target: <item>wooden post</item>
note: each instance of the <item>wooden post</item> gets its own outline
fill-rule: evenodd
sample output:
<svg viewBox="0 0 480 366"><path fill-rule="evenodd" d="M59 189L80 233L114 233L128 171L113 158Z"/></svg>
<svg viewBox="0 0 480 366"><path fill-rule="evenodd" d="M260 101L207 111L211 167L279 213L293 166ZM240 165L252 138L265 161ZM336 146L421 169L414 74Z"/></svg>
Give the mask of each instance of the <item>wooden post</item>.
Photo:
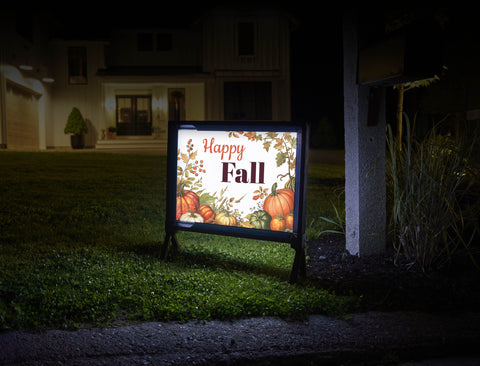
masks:
<svg viewBox="0 0 480 366"><path fill-rule="evenodd" d="M344 50L344 102L345 136L345 190L346 212L346 249L352 254L361 256L380 253L385 250L386 211L385 164L385 90L381 88L375 92L376 96L375 116L368 116L371 87L359 85L357 81L357 69L359 33L356 14L349 13L344 16L343 22L344 32L343 36Z"/></svg>

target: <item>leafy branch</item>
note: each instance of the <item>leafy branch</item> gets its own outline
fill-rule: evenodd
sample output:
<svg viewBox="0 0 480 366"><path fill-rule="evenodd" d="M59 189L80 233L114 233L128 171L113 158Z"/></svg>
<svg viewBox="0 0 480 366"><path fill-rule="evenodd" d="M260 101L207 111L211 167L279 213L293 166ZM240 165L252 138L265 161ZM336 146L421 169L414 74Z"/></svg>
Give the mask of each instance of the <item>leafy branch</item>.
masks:
<svg viewBox="0 0 480 366"><path fill-rule="evenodd" d="M189 139L186 146L187 148L187 153L182 153L179 148L177 151L177 160L181 161L185 164L184 167L177 165L177 186L181 185L186 188L193 189L198 189L202 187L202 178L197 178L201 174L206 172L205 168L204 170L203 160L196 159L197 151L193 151L194 145L192 142L192 139Z"/></svg>

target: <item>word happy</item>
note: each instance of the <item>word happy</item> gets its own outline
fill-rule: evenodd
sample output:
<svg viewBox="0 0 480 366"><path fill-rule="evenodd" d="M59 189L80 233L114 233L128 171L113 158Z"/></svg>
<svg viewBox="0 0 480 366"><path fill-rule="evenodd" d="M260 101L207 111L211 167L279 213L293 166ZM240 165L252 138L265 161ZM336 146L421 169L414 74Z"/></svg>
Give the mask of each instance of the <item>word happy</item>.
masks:
<svg viewBox="0 0 480 366"><path fill-rule="evenodd" d="M238 161L242 160L245 149L245 145L237 145L219 144L215 144L215 138L211 137L210 143L207 139L203 139L204 152L215 153L221 154L221 161L228 156L228 160L232 160L232 156L238 155L236 157Z"/></svg>

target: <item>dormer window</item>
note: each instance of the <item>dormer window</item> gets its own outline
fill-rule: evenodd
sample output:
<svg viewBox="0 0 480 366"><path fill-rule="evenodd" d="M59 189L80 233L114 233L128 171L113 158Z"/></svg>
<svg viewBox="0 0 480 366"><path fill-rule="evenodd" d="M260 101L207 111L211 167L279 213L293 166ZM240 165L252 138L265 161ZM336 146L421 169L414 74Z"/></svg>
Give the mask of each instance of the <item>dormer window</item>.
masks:
<svg viewBox="0 0 480 366"><path fill-rule="evenodd" d="M171 51L172 49L172 35L167 33L158 33L156 36L156 50L162 52Z"/></svg>
<svg viewBox="0 0 480 366"><path fill-rule="evenodd" d="M239 22L237 25L237 34L238 56L255 56L255 28L253 22Z"/></svg>
<svg viewBox="0 0 480 366"><path fill-rule="evenodd" d="M138 51L146 52L149 51L153 51L153 34L151 33L138 33L137 38L137 45Z"/></svg>
<svg viewBox="0 0 480 366"><path fill-rule="evenodd" d="M68 47L68 78L69 84L87 84L87 58L86 47Z"/></svg>
<svg viewBox="0 0 480 366"><path fill-rule="evenodd" d="M143 52L159 51L161 52L172 51L172 35L168 33L159 33L155 34L150 32L143 32L137 34L137 47L138 51Z"/></svg>

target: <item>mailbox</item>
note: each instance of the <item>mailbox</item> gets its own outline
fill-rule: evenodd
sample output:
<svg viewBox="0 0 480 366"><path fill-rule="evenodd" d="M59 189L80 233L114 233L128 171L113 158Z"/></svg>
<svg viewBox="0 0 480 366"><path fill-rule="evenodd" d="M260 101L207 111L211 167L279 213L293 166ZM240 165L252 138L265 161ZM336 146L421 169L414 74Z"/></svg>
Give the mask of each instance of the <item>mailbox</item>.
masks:
<svg viewBox="0 0 480 366"><path fill-rule="evenodd" d="M358 84L374 86L390 86L402 83L429 78L440 73L443 65L443 44L441 27L433 20L428 20L424 20L413 23L394 33L390 34L388 38L364 48L359 51L358 78Z"/></svg>

